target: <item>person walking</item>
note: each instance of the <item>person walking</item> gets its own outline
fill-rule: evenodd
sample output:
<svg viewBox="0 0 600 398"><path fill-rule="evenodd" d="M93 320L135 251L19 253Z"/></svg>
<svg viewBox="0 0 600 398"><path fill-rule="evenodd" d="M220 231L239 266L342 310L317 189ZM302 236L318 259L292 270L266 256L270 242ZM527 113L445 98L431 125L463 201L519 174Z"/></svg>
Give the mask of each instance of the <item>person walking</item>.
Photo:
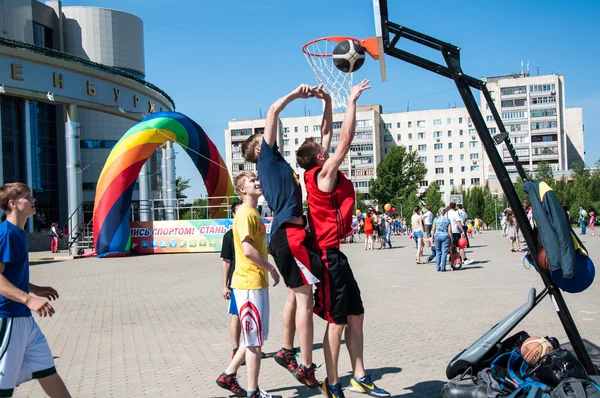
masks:
<svg viewBox="0 0 600 398"><path fill-rule="evenodd" d="M443 207L438 210L437 217L433 220L432 231L436 254L436 269L438 272L442 272L446 271L446 262L448 254L448 249L453 242L452 233L452 229L450 221L446 216L446 209Z"/></svg>
<svg viewBox="0 0 600 398"><path fill-rule="evenodd" d="M582 203L579 206L579 222L581 229L581 235L586 235L586 225L585 216L587 213L584 208Z"/></svg>
<svg viewBox="0 0 600 398"><path fill-rule="evenodd" d="M364 225L365 241L365 245L364 250L374 250L374 243L373 236L374 232L373 215L374 209L370 207L364 219Z"/></svg>
<svg viewBox="0 0 600 398"><path fill-rule="evenodd" d="M415 240L417 249L416 256L416 264L424 264L424 262L421 262L421 257L423 250L423 239L424 235L423 231L424 229L423 220L421 216L421 210L417 205L414 209L414 212L411 219L412 231L413 237Z"/></svg>
<svg viewBox="0 0 600 398"><path fill-rule="evenodd" d="M56 221L51 224L51 228L49 232L49 236L51 237L51 249L52 253L59 253L58 244L59 239L58 224Z"/></svg>
<svg viewBox="0 0 600 398"><path fill-rule="evenodd" d="M432 236L431 231L432 233L432 222L433 220L432 207L429 205L426 206L426 210L422 215L424 227L424 231L425 239L427 240L428 244L429 245L430 245L429 240Z"/></svg>

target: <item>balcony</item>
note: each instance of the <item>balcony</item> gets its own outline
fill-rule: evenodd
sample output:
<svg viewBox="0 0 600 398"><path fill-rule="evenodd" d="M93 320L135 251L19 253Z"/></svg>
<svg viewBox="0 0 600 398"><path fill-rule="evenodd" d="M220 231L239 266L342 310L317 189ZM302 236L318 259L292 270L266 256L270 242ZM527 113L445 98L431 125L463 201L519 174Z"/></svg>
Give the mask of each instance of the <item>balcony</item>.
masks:
<svg viewBox="0 0 600 398"><path fill-rule="evenodd" d="M554 127L550 128L546 128L533 130L532 128L531 133L531 135L538 135L551 133L552 134L557 134L558 132L558 127Z"/></svg>
<svg viewBox="0 0 600 398"><path fill-rule="evenodd" d="M234 142L242 142L246 140L251 135L237 135L235 136L231 136L231 141Z"/></svg>
<svg viewBox="0 0 600 398"><path fill-rule="evenodd" d="M355 128L356 133L365 132L373 132L374 129L373 126L360 126Z"/></svg>

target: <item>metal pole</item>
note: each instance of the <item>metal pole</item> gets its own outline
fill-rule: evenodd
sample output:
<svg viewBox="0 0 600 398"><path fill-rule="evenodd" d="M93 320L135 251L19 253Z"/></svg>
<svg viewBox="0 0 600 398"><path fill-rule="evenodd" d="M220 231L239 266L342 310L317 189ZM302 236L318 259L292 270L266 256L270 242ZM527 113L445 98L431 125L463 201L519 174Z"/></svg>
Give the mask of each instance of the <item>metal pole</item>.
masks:
<svg viewBox="0 0 600 398"><path fill-rule="evenodd" d="M498 221L497 204L497 200L498 199L494 198L495 208L495 218L496 230L498 230Z"/></svg>
<svg viewBox="0 0 600 398"><path fill-rule="evenodd" d="M166 144L166 157L165 161L166 169L166 188L167 210L167 220L175 220L175 202L176 198L175 185L175 159L174 155L173 142L169 141Z"/></svg>
<svg viewBox="0 0 600 398"><path fill-rule="evenodd" d="M80 146L79 124L77 121L77 105L71 104L67 106L67 121L65 124L67 184L68 200L68 210L71 220L69 227L69 234L70 238L77 237L80 233L83 220L80 213L82 198L80 195L81 189L81 177L80 156L79 144ZM79 246L79 239L76 239L69 249L70 254L74 255L78 254Z"/></svg>
<svg viewBox="0 0 600 398"><path fill-rule="evenodd" d="M152 221L152 216L150 208L150 192L149 169L149 162L146 162L142 167L138 178L139 186L139 205L140 221L144 222L148 221Z"/></svg>

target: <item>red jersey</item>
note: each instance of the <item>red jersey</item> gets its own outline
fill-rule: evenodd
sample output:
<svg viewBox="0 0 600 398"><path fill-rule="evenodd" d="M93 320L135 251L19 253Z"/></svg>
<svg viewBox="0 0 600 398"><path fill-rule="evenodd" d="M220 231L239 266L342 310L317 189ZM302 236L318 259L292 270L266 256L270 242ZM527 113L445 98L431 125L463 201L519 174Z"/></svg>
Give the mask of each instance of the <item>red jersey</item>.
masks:
<svg viewBox="0 0 600 398"><path fill-rule="evenodd" d="M319 189L317 183L317 176L323 167L319 166L305 172L304 175L305 184L308 196L309 222L315 243L320 248L340 248L340 240L344 238L352 232L352 215L355 199L355 191L351 182L341 171L337 171L338 181L334 190L330 192L324 192Z"/></svg>

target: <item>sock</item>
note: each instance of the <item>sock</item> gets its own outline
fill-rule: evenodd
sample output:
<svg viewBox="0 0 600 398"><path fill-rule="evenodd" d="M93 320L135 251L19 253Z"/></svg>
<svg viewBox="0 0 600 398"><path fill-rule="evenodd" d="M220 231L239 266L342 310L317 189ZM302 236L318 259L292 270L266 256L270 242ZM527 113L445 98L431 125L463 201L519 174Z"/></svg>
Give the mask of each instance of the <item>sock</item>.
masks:
<svg viewBox="0 0 600 398"><path fill-rule="evenodd" d="M247 397L251 397L257 390L247 390Z"/></svg>

